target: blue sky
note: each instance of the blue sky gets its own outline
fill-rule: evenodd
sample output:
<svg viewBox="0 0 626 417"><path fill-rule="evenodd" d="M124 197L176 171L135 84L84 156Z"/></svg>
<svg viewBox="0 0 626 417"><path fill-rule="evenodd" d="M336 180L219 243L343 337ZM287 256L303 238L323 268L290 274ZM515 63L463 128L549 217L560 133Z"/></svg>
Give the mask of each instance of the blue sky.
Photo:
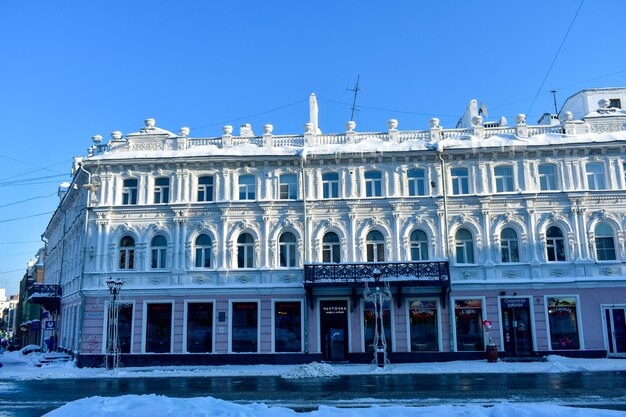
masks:
<svg viewBox="0 0 626 417"><path fill-rule="evenodd" d="M360 74L359 110L355 117L359 131L383 131L389 118L399 119L399 129L426 129L429 117L438 116L443 126L452 128L473 97L486 104L491 119L527 112L530 122L553 107L550 90L556 89L559 105L571 94L584 88L626 86L623 21L626 11L624 0L585 1L532 109L528 110L579 6L579 0L507 2L490 1L424 2L415 1L217 2L190 0L182 2L116 1L0 1L0 206L0 287L13 294L30 258L41 244L40 237L48 221L57 201L55 195L59 182L69 179L71 157L84 155L94 133L108 138L111 131L133 132L142 127L144 118L155 117L158 126L176 132L183 125L191 128L191 137L219 136L223 125L251 123L257 135L265 123L273 123L275 134L301 133L308 118L308 94L318 94L320 127L325 132L341 132L349 118L352 93L348 91Z"/></svg>

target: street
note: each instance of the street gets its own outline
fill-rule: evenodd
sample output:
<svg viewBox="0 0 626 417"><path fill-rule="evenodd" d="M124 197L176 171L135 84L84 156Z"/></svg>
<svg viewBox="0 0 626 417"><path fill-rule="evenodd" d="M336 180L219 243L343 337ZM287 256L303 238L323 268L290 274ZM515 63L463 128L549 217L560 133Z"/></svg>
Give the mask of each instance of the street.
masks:
<svg viewBox="0 0 626 417"><path fill-rule="evenodd" d="M128 394L153 394L175 397L192 397L209 396L239 403L263 402L269 405L289 407L299 411L311 410L320 405L342 406L346 407L395 404L420 406L448 404L457 405L472 403L488 405L504 401L515 402L549 402L564 405L587 406L620 410L626 410L626 371L546 374L449 374L421 375L393 374L344 376L329 378L288 379L273 376L265 377L244 376L240 377L186 377L16 380L0 380L0 417L23 417L40 416L70 401L91 396L116 396Z"/></svg>

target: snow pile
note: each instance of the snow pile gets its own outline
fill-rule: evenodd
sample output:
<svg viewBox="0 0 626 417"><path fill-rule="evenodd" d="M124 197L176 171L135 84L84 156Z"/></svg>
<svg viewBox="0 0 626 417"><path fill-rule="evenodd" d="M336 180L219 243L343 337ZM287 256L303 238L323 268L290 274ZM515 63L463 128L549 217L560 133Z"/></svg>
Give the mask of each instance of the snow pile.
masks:
<svg viewBox="0 0 626 417"><path fill-rule="evenodd" d="M45 415L47 417L108 417L119 416L148 417L159 416L210 417L214 416L225 417L336 417L398 417L502 417L623 417L624 413L619 411L565 407L556 405L535 403L521 404L501 403L491 407L483 407L479 405L411 407L398 406L342 409L324 406L315 411L300 413L281 407L269 407L264 404L241 405L209 397L184 399L153 395L129 395L111 398L105 397L92 397L71 402Z"/></svg>
<svg viewBox="0 0 626 417"><path fill-rule="evenodd" d="M289 372L282 376L283 378L290 379L310 378L329 377L333 377L338 376L337 371L330 365L325 363L311 362L313 363L300 365L294 368Z"/></svg>

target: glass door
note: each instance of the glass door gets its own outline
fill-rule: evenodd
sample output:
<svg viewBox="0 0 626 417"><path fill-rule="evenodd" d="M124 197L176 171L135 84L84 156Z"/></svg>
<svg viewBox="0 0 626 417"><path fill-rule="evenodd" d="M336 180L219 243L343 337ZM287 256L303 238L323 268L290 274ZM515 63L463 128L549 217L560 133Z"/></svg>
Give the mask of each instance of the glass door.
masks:
<svg viewBox="0 0 626 417"><path fill-rule="evenodd" d="M512 357L529 356L532 354L532 338L531 325L530 304L528 298L501 298L502 323L504 340L504 349L507 355Z"/></svg>
<svg viewBox="0 0 626 417"><path fill-rule="evenodd" d="M320 306L321 348L324 360L331 361L343 361L347 360L348 346L348 308L347 301L343 300L330 300L326 301L320 301Z"/></svg>
<svg viewBox="0 0 626 417"><path fill-rule="evenodd" d="M609 355L622 356L626 355L626 307L609 307L604 309L608 350Z"/></svg>

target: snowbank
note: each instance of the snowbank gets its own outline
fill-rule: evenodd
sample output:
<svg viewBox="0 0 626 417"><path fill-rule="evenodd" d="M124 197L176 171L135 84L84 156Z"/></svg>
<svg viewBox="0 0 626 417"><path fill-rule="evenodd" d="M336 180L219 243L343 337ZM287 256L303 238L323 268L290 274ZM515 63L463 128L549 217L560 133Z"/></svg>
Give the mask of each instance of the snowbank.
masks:
<svg viewBox="0 0 626 417"><path fill-rule="evenodd" d="M294 368L290 371L282 376L287 379L313 378L326 377L331 377L338 376L338 374L334 367L328 364L324 363L312 362L314 363L300 365Z"/></svg>
<svg viewBox="0 0 626 417"><path fill-rule="evenodd" d="M358 408L339 408L323 406L313 412L297 413L291 409L279 407L269 407L263 404L241 405L209 397L184 399L152 395L127 395L113 398L101 397L92 397L71 402L45 415L45 417L108 417L119 416L148 417L159 416L210 417L214 416L225 417L392 417L563 417L623 417L626 413L618 411L565 407L556 405L531 403L521 404L500 403L492 407L484 407L476 405L454 406L407 407L401 406Z"/></svg>

